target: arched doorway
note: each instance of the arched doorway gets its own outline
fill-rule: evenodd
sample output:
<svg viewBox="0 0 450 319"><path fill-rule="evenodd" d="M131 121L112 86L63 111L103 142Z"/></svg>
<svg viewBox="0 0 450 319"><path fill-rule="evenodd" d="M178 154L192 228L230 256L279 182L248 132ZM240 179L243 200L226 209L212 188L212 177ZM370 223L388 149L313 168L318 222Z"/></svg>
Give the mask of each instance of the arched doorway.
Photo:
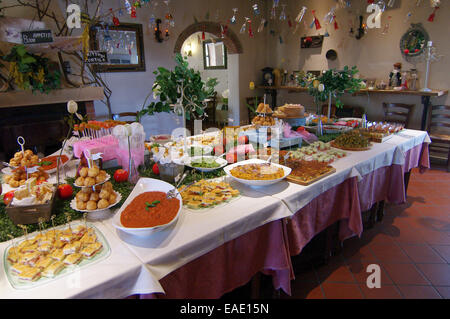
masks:
<svg viewBox="0 0 450 319"><path fill-rule="evenodd" d="M192 41L192 37L202 33L207 34L206 38L214 37L218 41L222 41L227 50L228 59L226 72L227 74L227 87L229 92L228 99L228 111L226 115L221 112L221 117L225 116L225 120L230 119L226 124L233 125L239 125L240 121L240 104L239 81L239 54L243 53L242 45L238 37L232 30L228 29L226 33L222 36L222 26L218 23L206 21L192 24L180 33L175 44L174 53L180 53L184 55L183 49L188 41ZM224 87L222 85L219 92L217 92L217 96L221 99ZM200 68L200 73L208 73Z"/></svg>

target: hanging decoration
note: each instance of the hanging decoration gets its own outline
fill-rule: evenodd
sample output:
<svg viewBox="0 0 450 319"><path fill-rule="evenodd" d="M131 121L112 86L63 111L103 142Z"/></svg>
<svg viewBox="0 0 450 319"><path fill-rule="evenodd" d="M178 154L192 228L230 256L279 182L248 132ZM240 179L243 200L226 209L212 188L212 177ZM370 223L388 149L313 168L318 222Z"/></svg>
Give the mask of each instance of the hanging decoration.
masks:
<svg viewBox="0 0 450 319"><path fill-rule="evenodd" d="M302 20L307 10L307 7L303 6L301 10L297 16L295 20L298 23L300 23Z"/></svg>
<svg viewBox="0 0 450 319"><path fill-rule="evenodd" d="M312 10L312 12L314 19L313 21L316 29L317 30L321 29L321 27L320 23L315 14L315 10Z"/></svg>
<svg viewBox="0 0 450 319"><path fill-rule="evenodd" d="M383 35L384 35L388 34L390 26L390 21L392 17L390 16L388 16L386 24L385 24L381 33Z"/></svg>
<svg viewBox="0 0 450 319"><path fill-rule="evenodd" d="M221 37L223 40L226 36L228 32L228 24L224 25L223 24L219 25L221 26Z"/></svg>
<svg viewBox="0 0 450 319"><path fill-rule="evenodd" d="M252 6L254 15L260 15L260 11L258 5L259 4L255 4Z"/></svg>
<svg viewBox="0 0 450 319"><path fill-rule="evenodd" d="M436 12L439 8L438 6L436 7L434 7L433 12L432 12L427 20L430 22L433 22L435 18Z"/></svg>
<svg viewBox="0 0 450 319"><path fill-rule="evenodd" d="M286 4L283 4L282 6L282 10L279 18L281 21L285 21L287 19L286 10L285 11L286 7Z"/></svg>
<svg viewBox="0 0 450 319"><path fill-rule="evenodd" d="M274 19L276 19L277 13L276 15L276 11L279 5L279 0L273 0L273 5L272 5L270 18L273 20Z"/></svg>
<svg viewBox="0 0 450 319"><path fill-rule="evenodd" d="M233 11L233 15L231 19L230 17L230 23L232 24L236 24L237 17L236 17L238 10L238 8L234 8L232 9Z"/></svg>
<svg viewBox="0 0 450 319"><path fill-rule="evenodd" d="M124 5L127 12L127 13L131 15L132 11L132 7L128 0L125 0L125 4Z"/></svg>
<svg viewBox="0 0 450 319"><path fill-rule="evenodd" d="M242 34L246 32L246 27L247 21L250 19L246 17L245 16L245 21L240 30L241 35Z"/></svg>
<svg viewBox="0 0 450 319"><path fill-rule="evenodd" d="M162 22L162 20L158 18L156 21L156 25L154 34L157 42L161 43L165 40L162 37L162 32L160 26Z"/></svg>
<svg viewBox="0 0 450 319"><path fill-rule="evenodd" d="M262 18L259 26L257 30L258 34L259 33L263 31L266 24L266 20L263 18Z"/></svg>
<svg viewBox="0 0 450 319"><path fill-rule="evenodd" d="M120 24L120 23L119 19L115 16L112 8L109 9L112 16L112 21L115 26L119 26Z"/></svg>
<svg viewBox="0 0 450 319"><path fill-rule="evenodd" d="M334 29L337 30L339 28L336 20L335 7L332 7L329 12L325 15L324 19L327 24L334 24Z"/></svg>
<svg viewBox="0 0 450 319"><path fill-rule="evenodd" d="M291 18L292 17L288 16L288 24L289 28L292 28L293 24L292 23Z"/></svg>
<svg viewBox="0 0 450 319"><path fill-rule="evenodd" d="M412 13L410 12L408 12L404 21L406 23L408 23L412 16Z"/></svg>
<svg viewBox="0 0 450 319"><path fill-rule="evenodd" d="M252 29L251 23L252 23L251 19L249 19L247 20L248 24L248 33L250 38L253 38L254 36Z"/></svg>
<svg viewBox="0 0 450 319"><path fill-rule="evenodd" d="M136 18L137 17L136 14L136 8L133 6L131 10L131 18Z"/></svg>
<svg viewBox="0 0 450 319"><path fill-rule="evenodd" d="M387 5L389 5L387 6L391 8L394 7L395 3L395 0L389 0Z"/></svg>
<svg viewBox="0 0 450 319"><path fill-rule="evenodd" d="M430 0L431 7L435 8L440 6L440 0Z"/></svg>

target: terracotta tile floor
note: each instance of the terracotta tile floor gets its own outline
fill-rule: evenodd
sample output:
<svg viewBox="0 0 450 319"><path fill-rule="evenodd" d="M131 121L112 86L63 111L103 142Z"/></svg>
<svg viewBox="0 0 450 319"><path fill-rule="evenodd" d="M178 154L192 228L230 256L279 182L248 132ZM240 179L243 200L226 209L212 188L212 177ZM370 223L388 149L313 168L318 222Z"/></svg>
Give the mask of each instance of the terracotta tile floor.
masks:
<svg viewBox="0 0 450 319"><path fill-rule="evenodd" d="M400 205L387 205L384 218L371 229L365 230L361 238L352 238L344 242L342 252L337 256L332 257L326 266L315 267L296 275L296 279L292 283L292 296L281 296L288 298L322 299L326 298L377 299L450 299L450 175L444 168L434 167L423 175L413 169L409 183L407 203ZM379 264L381 272L381 288L367 288L366 281L369 274L366 270L369 264Z"/></svg>

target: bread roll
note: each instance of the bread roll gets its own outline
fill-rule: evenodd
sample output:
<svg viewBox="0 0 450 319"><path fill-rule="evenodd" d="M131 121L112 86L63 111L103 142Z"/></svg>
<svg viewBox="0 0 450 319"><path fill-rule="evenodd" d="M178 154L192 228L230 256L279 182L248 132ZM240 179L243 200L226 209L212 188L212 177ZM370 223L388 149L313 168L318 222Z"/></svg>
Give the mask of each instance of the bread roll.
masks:
<svg viewBox="0 0 450 319"><path fill-rule="evenodd" d="M86 205L86 209L89 210L96 210L97 208L97 203L94 201L88 201Z"/></svg>

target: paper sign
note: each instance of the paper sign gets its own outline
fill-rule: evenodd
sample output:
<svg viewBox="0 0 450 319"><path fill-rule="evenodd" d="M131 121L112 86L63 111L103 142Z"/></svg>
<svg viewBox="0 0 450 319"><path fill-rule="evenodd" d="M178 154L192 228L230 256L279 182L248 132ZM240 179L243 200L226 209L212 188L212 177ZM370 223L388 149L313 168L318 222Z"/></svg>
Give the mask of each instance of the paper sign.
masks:
<svg viewBox="0 0 450 319"><path fill-rule="evenodd" d="M25 31L21 32L22 39L22 43L25 44L31 44L48 43L52 43L53 41L52 31L50 30L35 30L31 31Z"/></svg>
<svg viewBox="0 0 450 319"><path fill-rule="evenodd" d="M89 64L97 64L106 63L108 62L107 53L104 51L89 51L86 59L86 63Z"/></svg>
<svg viewBox="0 0 450 319"><path fill-rule="evenodd" d="M38 171L39 166L36 166L32 167L27 167L26 170L27 174L29 174L34 173Z"/></svg>
<svg viewBox="0 0 450 319"><path fill-rule="evenodd" d="M103 153L95 153L97 154L92 154L91 157L92 160L97 160L102 158Z"/></svg>

